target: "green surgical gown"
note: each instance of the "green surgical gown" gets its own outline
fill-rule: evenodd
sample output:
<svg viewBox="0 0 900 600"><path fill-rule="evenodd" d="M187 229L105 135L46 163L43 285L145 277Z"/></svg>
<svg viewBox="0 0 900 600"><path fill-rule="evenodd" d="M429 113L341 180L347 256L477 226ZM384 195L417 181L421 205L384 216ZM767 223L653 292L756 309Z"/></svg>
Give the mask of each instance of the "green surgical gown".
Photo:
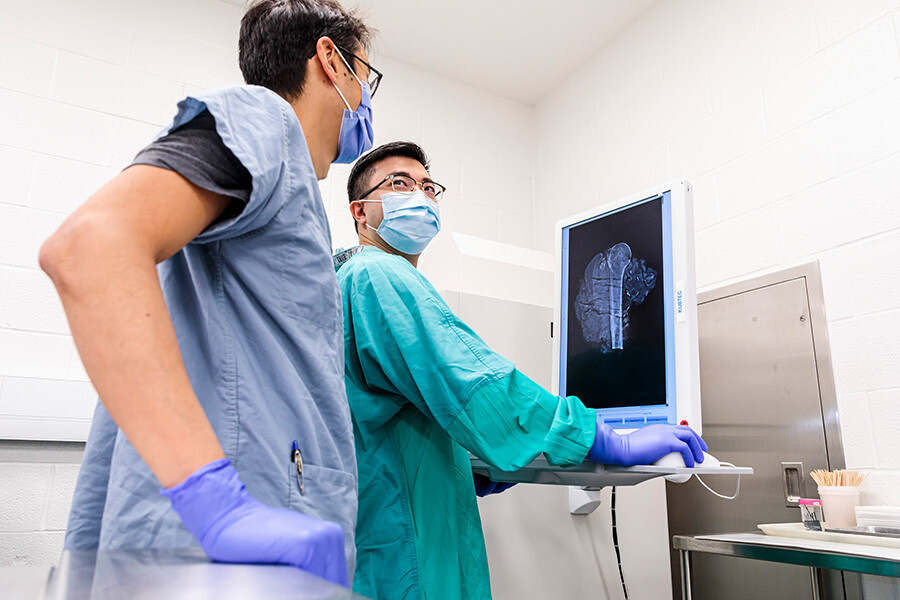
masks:
<svg viewBox="0 0 900 600"><path fill-rule="evenodd" d="M359 477L359 502L355 591L376 599L482 599L491 597L486 555L468 451L503 470L519 469L543 452L551 464L572 465L583 461L595 436L595 413L573 397L560 399L521 374L512 362L491 350L467 325L455 316L434 288L406 259L366 246L337 270L342 294L345 332L345 380L354 429Z"/></svg>

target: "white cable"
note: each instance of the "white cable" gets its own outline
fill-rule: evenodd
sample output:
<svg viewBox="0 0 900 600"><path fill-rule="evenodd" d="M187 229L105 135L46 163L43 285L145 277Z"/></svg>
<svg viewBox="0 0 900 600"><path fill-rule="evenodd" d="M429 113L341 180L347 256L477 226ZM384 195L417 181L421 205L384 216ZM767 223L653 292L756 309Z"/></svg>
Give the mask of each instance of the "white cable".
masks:
<svg viewBox="0 0 900 600"><path fill-rule="evenodd" d="M726 496L715 491L711 488L701 479L699 475L695 474L694 475L701 485L714 495L725 500L732 500L736 499L740 491L740 480L741 476L738 472L735 493L731 496ZM735 468L735 465L727 462L720 462L720 465L723 465Z"/></svg>

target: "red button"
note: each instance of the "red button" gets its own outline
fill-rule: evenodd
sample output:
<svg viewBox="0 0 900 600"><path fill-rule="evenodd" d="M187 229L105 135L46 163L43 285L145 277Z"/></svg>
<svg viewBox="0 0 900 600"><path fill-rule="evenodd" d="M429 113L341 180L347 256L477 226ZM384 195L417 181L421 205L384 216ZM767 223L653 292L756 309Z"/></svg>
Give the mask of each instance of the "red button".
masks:
<svg viewBox="0 0 900 600"><path fill-rule="evenodd" d="M685 426L689 426L689 424L687 420L682 420L680 423L680 425Z"/></svg>

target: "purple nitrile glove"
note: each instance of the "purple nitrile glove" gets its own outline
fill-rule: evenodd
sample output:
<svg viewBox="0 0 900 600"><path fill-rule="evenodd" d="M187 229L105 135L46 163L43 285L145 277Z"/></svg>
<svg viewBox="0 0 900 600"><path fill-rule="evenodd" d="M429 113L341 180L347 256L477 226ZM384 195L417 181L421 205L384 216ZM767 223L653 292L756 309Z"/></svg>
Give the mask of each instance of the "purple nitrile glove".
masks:
<svg viewBox="0 0 900 600"><path fill-rule="evenodd" d="M485 476L473 472L473 479L477 496L482 497L492 494L500 493L516 485L515 483L501 482L496 482Z"/></svg>
<svg viewBox="0 0 900 600"><path fill-rule="evenodd" d="M708 450L707 445L698 434L689 427L678 425L649 425L625 435L618 434L608 425L598 421L596 427L596 435L594 443L588 453L587 458L597 463L627 466L636 465L649 465L672 452L680 452L687 467L694 467L695 462L702 462L704 458L703 453Z"/></svg>
<svg viewBox="0 0 900 600"><path fill-rule="evenodd" d="M271 507L253 498L246 490L236 470L228 459L218 459L200 468L175 487L163 489L160 493L170 499L173 507L189 531L194 535L209 558L221 562L244 563L274 563L292 565L343 586L349 586L344 547L344 533L341 525L282 508Z"/></svg>

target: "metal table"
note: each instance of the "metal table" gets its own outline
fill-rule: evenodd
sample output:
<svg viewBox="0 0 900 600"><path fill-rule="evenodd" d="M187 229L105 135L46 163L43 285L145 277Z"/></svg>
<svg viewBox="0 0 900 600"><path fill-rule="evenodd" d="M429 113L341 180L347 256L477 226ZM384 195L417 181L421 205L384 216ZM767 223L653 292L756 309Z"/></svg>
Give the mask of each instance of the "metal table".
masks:
<svg viewBox="0 0 900 600"><path fill-rule="evenodd" d="M900 549L856 544L818 541L765 535L756 533L737 533L705 536L673 536L673 547L679 551L681 560L682 596L683 600L691 600L691 552L700 552L805 566L809 566L812 580L813 597L817 600L821 597L817 569L831 569L900 578Z"/></svg>
<svg viewBox="0 0 900 600"><path fill-rule="evenodd" d="M298 600L367 600L361 596L309 573L289 566L228 564L211 562L199 548L186 549L97 551L64 551L58 567L0 567L0 588L4 600L157 600L161 598L167 600L293 599Z"/></svg>

